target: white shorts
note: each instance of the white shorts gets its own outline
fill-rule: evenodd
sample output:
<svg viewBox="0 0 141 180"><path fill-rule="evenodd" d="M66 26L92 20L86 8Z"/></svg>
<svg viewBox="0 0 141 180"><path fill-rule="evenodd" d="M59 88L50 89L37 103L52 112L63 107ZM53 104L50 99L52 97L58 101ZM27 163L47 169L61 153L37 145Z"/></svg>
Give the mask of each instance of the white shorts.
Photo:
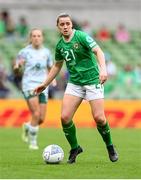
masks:
<svg viewBox="0 0 141 180"><path fill-rule="evenodd" d="M68 83L66 88L65 93L66 94L74 95L75 96L80 97L89 101L97 99L103 99L104 97L104 86L100 84L96 85L86 85L82 86L73 84L72 83Z"/></svg>

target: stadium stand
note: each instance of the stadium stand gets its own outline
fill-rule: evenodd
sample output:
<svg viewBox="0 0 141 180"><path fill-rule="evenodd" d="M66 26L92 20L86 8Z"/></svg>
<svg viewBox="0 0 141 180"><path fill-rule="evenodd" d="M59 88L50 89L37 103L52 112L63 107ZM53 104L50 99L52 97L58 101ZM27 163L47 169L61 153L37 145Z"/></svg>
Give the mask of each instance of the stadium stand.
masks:
<svg viewBox="0 0 141 180"><path fill-rule="evenodd" d="M20 0L22 1L14 0L0 0L0 12L5 9L9 11L15 23L18 23L20 17L24 16L28 21L30 28L35 27L42 27L45 31L45 43L51 50L54 55L54 50L58 37L58 33L54 30L56 25L56 16L60 13L65 11L73 15L73 17L79 24L83 24L84 21L88 20L94 36L102 24L106 25L113 35L111 39L107 41L103 42L98 39L95 39L102 48L104 50L105 54L109 54L111 60L116 66L116 74L108 79L110 80L105 84L105 92L106 98L141 98L139 91L141 84L140 77L141 65L140 67L141 45L141 24L137 22L139 22L141 15L141 0L124 0L120 1L116 0L94 0L96 1L88 0L77 0L79 1L71 0L72 1L66 0L40 0L40 4L38 0ZM12 59L16 57L17 52L25 45L26 39L19 38L16 32L12 38L6 37L0 37L0 56L3 60L4 66L6 67L9 77L11 70ZM117 42L114 38L114 34L120 22L128 29L131 39L129 43L121 43ZM131 81L128 88L125 88L126 85L121 83L121 78L123 82L124 73L125 67L130 64L134 68L129 72L124 74L128 74L126 81ZM16 88L10 81L7 85L11 90L10 97L22 97L21 93ZM61 74L58 78L58 82L62 82L60 79L67 76L65 65ZM58 94L54 97L61 97L62 93L59 92L61 91L60 87L66 87L61 85L57 88ZM131 88L131 92L127 91ZM133 78L134 84L131 77L135 77Z"/></svg>
<svg viewBox="0 0 141 180"><path fill-rule="evenodd" d="M131 36L133 40L129 43L125 43L123 44L119 43L112 39L110 41L104 42L100 42L98 39L97 41L100 45L104 51L109 53L111 59L116 66L118 71L116 75L114 77L110 78L108 82L105 85L105 92L106 98L118 98L116 99L123 98L140 98L140 94L138 90L138 89L141 85L141 84L138 83L132 84L131 92L127 94L126 90L130 87L126 88L125 89L125 84L121 84L121 83L118 76L120 76L119 74L123 71L124 67L129 64L133 67L133 73L138 65L139 60L140 61L141 52L140 51L140 44L136 43L139 41L140 34L141 35L139 31L131 31ZM1 56L3 60L4 58L4 63L9 73L11 72L11 70L12 58L16 57L17 52L23 47L23 41L17 39L13 42L15 43L8 41L10 40L2 39L0 42L0 58ZM46 30L45 31L45 43L52 51L53 54L56 42L58 38L58 35L56 31ZM20 92L13 84L9 83L8 82L8 87L10 88L12 92L10 96L11 97L17 97L17 98L21 97L21 93ZM59 82L61 77L57 79ZM133 79L134 83L137 79ZM65 66L63 69L65 73ZM123 92L121 93L119 95L119 92ZM125 76L124 73L123 76ZM63 88L62 91L64 90Z"/></svg>

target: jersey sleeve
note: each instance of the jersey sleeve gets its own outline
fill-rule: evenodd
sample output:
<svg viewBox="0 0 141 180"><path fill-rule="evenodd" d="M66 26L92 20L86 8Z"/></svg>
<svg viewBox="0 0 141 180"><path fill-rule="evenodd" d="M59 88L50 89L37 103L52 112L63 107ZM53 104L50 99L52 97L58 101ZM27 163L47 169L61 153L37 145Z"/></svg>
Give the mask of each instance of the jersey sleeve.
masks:
<svg viewBox="0 0 141 180"><path fill-rule="evenodd" d="M83 32L82 32L79 38L80 38L81 43L89 49L93 49L94 48L99 47L95 40L90 36L87 34Z"/></svg>
<svg viewBox="0 0 141 180"><path fill-rule="evenodd" d="M61 54L61 48L59 48L59 45L57 45L55 51L55 59L57 62L62 61L64 60L63 56Z"/></svg>
<svg viewBox="0 0 141 180"><path fill-rule="evenodd" d="M26 54L24 50L23 50L19 51L19 52L16 58L16 62L20 62L18 61L22 60L26 61Z"/></svg>

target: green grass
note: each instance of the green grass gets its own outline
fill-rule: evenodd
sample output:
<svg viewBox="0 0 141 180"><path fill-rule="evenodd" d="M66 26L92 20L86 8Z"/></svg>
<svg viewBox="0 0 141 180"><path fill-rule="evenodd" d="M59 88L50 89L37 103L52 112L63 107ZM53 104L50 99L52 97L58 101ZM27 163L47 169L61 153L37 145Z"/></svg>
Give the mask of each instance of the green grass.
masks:
<svg viewBox="0 0 141 180"><path fill-rule="evenodd" d="M78 129L77 133L80 144L84 149L84 153L77 157L77 163L71 165L66 163L68 156L69 148L70 148L67 142L64 137L63 133L61 129L51 129L53 128L40 129L39 136L39 141L40 149L36 151L29 150L27 145L21 141L21 128L0 128L0 179L91 179L106 179L120 179L118 178L127 179L134 179L141 178L141 129L112 129L112 135L118 151L119 155L119 161L114 163L110 162L108 158L107 152L101 138L96 129ZM58 165L53 165L45 164L42 159L42 154L43 148L50 144L58 144L63 148L65 155L64 159L62 163Z"/></svg>

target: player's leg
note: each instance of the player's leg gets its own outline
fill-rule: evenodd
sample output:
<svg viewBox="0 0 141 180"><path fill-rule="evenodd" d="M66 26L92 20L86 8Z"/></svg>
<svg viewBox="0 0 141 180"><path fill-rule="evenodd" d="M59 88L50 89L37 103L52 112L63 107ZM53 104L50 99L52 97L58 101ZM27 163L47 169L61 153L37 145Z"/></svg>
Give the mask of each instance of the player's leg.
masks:
<svg viewBox="0 0 141 180"><path fill-rule="evenodd" d="M35 97L32 97L28 99L27 98L27 103L30 111L31 113L31 120L29 128L29 148L32 149L36 149L34 150L38 149L37 141L37 137L39 128L40 112L40 109L39 100L38 96L33 96Z"/></svg>
<svg viewBox="0 0 141 180"><path fill-rule="evenodd" d="M70 156L69 155L68 163L74 163L77 155L83 151L81 147L79 145L77 139L76 133L76 129L75 124L74 124L72 119L74 114L76 111L78 107L82 101L82 98L75 96L67 94L65 94L63 99L62 106L61 120L64 133L65 133L65 136L71 147Z"/></svg>
<svg viewBox="0 0 141 180"><path fill-rule="evenodd" d="M48 96L48 92L46 91L42 93L39 95L40 110L40 118L38 124L40 125L44 122L47 108Z"/></svg>
<svg viewBox="0 0 141 180"><path fill-rule="evenodd" d="M103 85L99 84L97 85L95 85L85 86L86 90L86 98L89 102L90 104L93 117L97 125L97 128L105 143L108 151L110 160L113 161L117 161L118 159L118 157L114 147L112 141L110 130L110 128L105 116L104 109L104 89Z"/></svg>
<svg viewBox="0 0 141 180"><path fill-rule="evenodd" d="M27 121L29 122L24 122L22 126L22 140L27 143L28 143L29 137L29 130L31 122L31 120ZM27 102L28 102L28 98L29 100L32 96L33 97L30 93L30 91L24 91L23 94L26 101Z"/></svg>
<svg viewBox="0 0 141 180"><path fill-rule="evenodd" d="M93 100L89 102L91 107L93 117L97 125L97 128L101 135L102 135L103 139L107 146L112 144L112 141L110 133L110 129L107 121L106 120L104 112L104 100L102 99L95 99L97 100Z"/></svg>
<svg viewBox="0 0 141 180"><path fill-rule="evenodd" d="M40 112L39 125L40 125L44 122L47 108L47 104L43 103L40 103Z"/></svg>
<svg viewBox="0 0 141 180"><path fill-rule="evenodd" d="M22 140L27 143L28 143L28 136L30 124L30 121L23 123L22 128Z"/></svg>
<svg viewBox="0 0 141 180"><path fill-rule="evenodd" d="M72 149L74 149L78 147L78 144L76 136L76 129L74 124L72 118L74 114L81 102L82 101L81 98L74 96L66 94L65 94L63 99L62 106L61 120L62 124L63 130L68 141Z"/></svg>
<svg viewBox="0 0 141 180"><path fill-rule="evenodd" d="M118 156L116 151L113 145L112 139L111 137L110 128L105 116L104 109L104 99L97 99L95 100L91 100L90 103L91 108L93 117L97 125L97 128L103 139L106 145L109 155L110 160L113 162L117 161L118 160Z"/></svg>

